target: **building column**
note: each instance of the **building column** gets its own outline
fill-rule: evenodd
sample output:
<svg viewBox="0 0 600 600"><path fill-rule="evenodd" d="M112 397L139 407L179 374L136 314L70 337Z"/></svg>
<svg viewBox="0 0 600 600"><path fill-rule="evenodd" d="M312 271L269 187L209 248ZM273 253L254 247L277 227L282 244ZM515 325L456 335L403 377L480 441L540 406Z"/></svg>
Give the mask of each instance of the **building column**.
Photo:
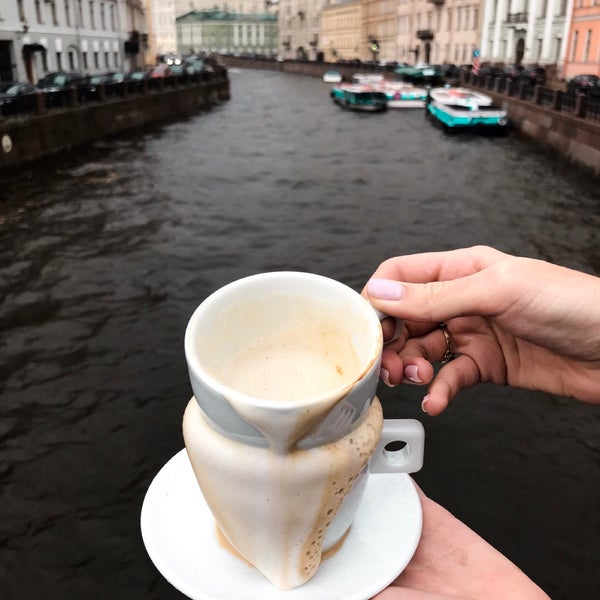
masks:
<svg viewBox="0 0 600 600"><path fill-rule="evenodd" d="M552 28L555 10L555 0L548 0L545 18L545 23L543 35L541 54L540 56L541 62L549 62L550 58L549 58L552 40Z"/></svg>
<svg viewBox="0 0 600 600"><path fill-rule="evenodd" d="M500 38L501 26L506 14L506 0L498 0L497 9L495 17L494 38L493 50L492 54L494 59L498 59L500 51Z"/></svg>
<svg viewBox="0 0 600 600"><path fill-rule="evenodd" d="M483 60L489 60L493 57L487 55L489 44L489 31L492 20L494 16L492 13L494 5L494 0L485 0L484 9L482 20L481 43L481 47L480 49Z"/></svg>
<svg viewBox="0 0 600 600"><path fill-rule="evenodd" d="M524 60L526 61L531 60L532 54L534 47L535 25L538 8L538 0L530 0L530 1L527 25L527 30L525 42L525 49Z"/></svg>

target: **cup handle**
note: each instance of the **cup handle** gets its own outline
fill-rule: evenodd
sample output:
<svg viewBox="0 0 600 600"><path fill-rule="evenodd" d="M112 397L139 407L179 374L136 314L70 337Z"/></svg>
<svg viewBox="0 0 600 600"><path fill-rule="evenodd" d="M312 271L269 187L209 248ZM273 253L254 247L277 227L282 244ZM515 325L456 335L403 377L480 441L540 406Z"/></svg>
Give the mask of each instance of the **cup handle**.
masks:
<svg viewBox="0 0 600 600"><path fill-rule="evenodd" d="M424 428L420 421L413 419L385 419L380 440L369 462L369 472L374 473L412 473L420 470L423 464L424 446ZM392 447L385 448L394 442L404 443L403 447L398 450Z"/></svg>

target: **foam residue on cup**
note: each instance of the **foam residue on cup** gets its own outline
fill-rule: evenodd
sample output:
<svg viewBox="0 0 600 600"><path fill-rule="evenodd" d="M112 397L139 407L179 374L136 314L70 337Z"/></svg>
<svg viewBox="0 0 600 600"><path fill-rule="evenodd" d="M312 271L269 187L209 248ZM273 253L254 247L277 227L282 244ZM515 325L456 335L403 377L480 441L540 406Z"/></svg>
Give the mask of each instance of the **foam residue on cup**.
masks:
<svg viewBox="0 0 600 600"><path fill-rule="evenodd" d="M241 418L261 432L275 451L285 453L319 424L335 405L343 399L378 358L380 346L380 328L372 329L365 326L365 314L354 304L290 294L278 293L235 305L235 310L224 311L228 318L211 323L221 339L234 340L226 344L213 344L201 353L204 362L211 375L226 386L225 396L228 403ZM216 336L209 334L204 339L214 340Z"/></svg>
<svg viewBox="0 0 600 600"><path fill-rule="evenodd" d="M320 564L325 534L357 478L366 465L380 438L383 422L381 405L376 397L360 423L343 437L331 443L307 449L290 449L288 453L279 453L272 448L247 445L224 436L208 424L196 400L192 397L184 416L183 429L186 448L201 490L224 535L234 548L280 589L290 589L305 583L314 575Z"/></svg>

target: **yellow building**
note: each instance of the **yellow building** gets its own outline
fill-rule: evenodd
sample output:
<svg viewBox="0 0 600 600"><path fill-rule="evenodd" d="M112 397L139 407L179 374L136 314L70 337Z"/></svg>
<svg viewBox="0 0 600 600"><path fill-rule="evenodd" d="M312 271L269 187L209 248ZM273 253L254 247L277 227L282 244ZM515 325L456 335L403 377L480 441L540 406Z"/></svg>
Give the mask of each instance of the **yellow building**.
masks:
<svg viewBox="0 0 600 600"><path fill-rule="evenodd" d="M334 62L338 60L348 60L359 58L361 54L361 34L362 12L361 0L330 0L323 5L321 17L321 33L322 49L325 61Z"/></svg>
<svg viewBox="0 0 600 600"><path fill-rule="evenodd" d="M397 61L398 7L398 3L403 0L362 0L363 8L363 23L360 58L364 61Z"/></svg>

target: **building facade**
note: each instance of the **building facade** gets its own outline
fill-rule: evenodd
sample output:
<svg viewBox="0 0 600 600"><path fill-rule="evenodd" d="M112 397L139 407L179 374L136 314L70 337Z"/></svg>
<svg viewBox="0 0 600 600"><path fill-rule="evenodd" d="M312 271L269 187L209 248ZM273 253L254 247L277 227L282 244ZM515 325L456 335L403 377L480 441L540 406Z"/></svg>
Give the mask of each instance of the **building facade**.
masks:
<svg viewBox="0 0 600 600"><path fill-rule="evenodd" d="M397 45L399 0L363 0L363 20L361 36L361 46L360 59L366 61L397 60Z"/></svg>
<svg viewBox="0 0 600 600"><path fill-rule="evenodd" d="M175 5L175 12L177 17L181 16L190 12L195 12L215 10L240 14L258 14L271 11L265 9L270 5L276 2L267 2L264 0L232 0L228 1L202 0L173 0Z"/></svg>
<svg viewBox="0 0 600 600"><path fill-rule="evenodd" d="M244 54L271 56L277 54L278 35L277 16L273 14L241 14L225 12L218 10L205 11L193 11L176 18L177 52L182 55L198 53Z"/></svg>
<svg viewBox="0 0 600 600"><path fill-rule="evenodd" d="M564 63L563 76L568 79L581 74L590 74L600 76L600 0L575 0L572 13Z"/></svg>
<svg viewBox="0 0 600 600"><path fill-rule="evenodd" d="M144 63L144 38L146 30L145 12L140 0L35 0L3 0L0 9L0 80L37 81L48 72L66 70L77 70L89 73L99 73L114 70L130 70Z"/></svg>
<svg viewBox="0 0 600 600"><path fill-rule="evenodd" d="M473 52L479 50L480 36L480 3L472 0L399 0L398 15L397 61L412 64L421 63L440 64L467 64L472 62Z"/></svg>
<svg viewBox="0 0 600 600"><path fill-rule="evenodd" d="M152 50L148 53L153 56L175 53L177 48L175 20L176 16L175 0L149 0L151 17L149 20L151 25L149 32L149 45Z"/></svg>
<svg viewBox="0 0 600 600"><path fill-rule="evenodd" d="M485 0L482 25L482 35L481 48L482 60L497 63L556 65L560 73L564 59L569 28L572 0Z"/></svg>
<svg viewBox="0 0 600 600"><path fill-rule="evenodd" d="M285 58L304 60L314 60L322 56L320 35L321 29L321 17L323 6L323 0L279 0L279 53Z"/></svg>
<svg viewBox="0 0 600 600"><path fill-rule="evenodd" d="M362 0L328 0L323 7L321 18L321 41L324 60L331 62L357 59L360 55L362 23Z"/></svg>

